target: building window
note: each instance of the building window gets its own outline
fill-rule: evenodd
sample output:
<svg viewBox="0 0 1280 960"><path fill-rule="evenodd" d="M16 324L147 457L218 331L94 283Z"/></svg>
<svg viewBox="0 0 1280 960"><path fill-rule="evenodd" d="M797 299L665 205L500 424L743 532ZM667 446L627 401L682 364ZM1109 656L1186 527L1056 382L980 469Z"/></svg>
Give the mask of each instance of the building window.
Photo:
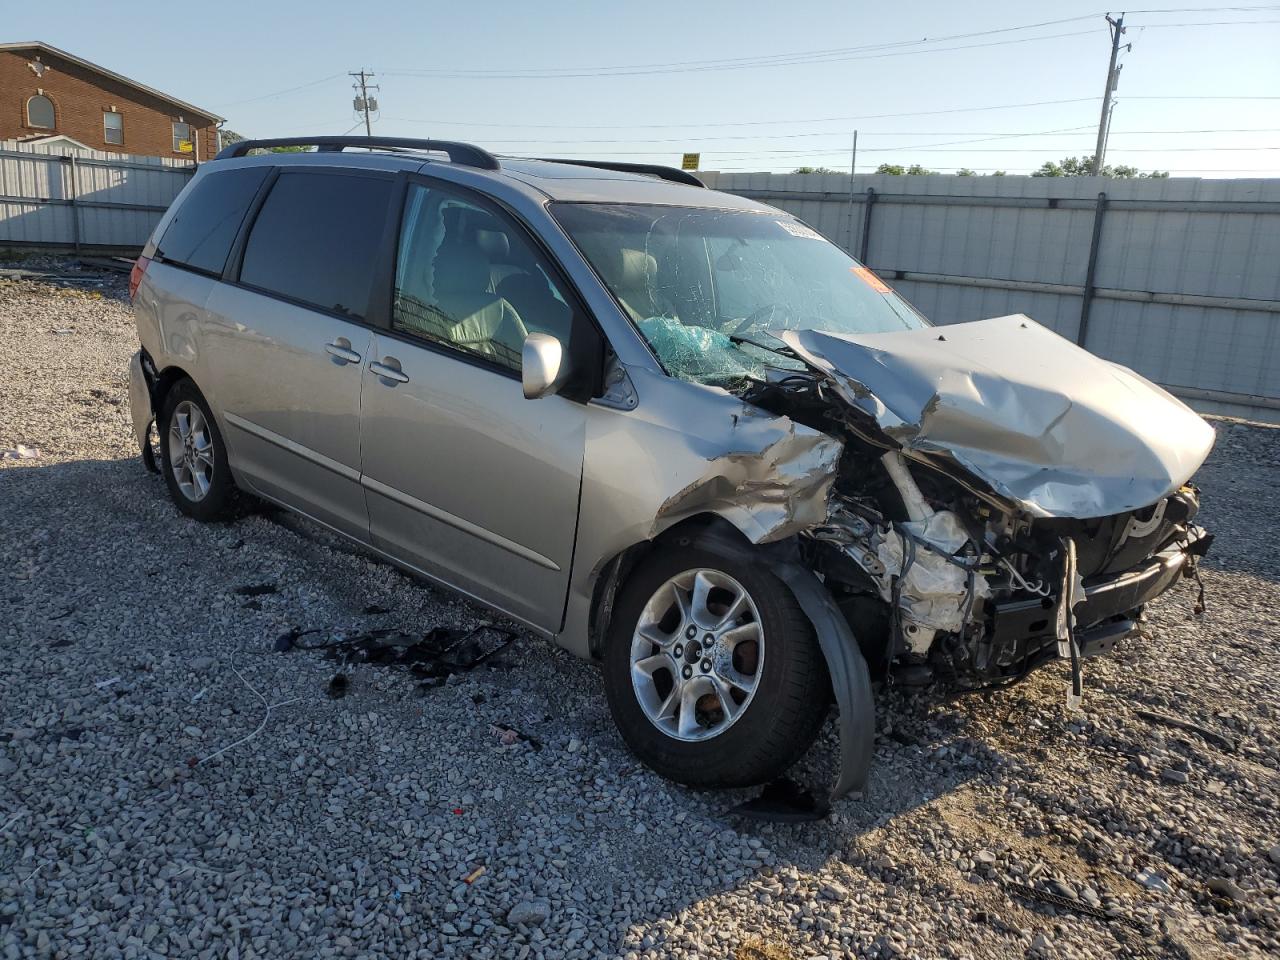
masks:
<svg viewBox="0 0 1280 960"><path fill-rule="evenodd" d="M104 141L109 144L123 144L123 119L121 114L113 111L104 111L103 119L104 123Z"/></svg>
<svg viewBox="0 0 1280 960"><path fill-rule="evenodd" d="M172 126L173 142L173 153L194 153L194 147L192 140L192 128L190 124L185 122L174 122Z"/></svg>
<svg viewBox="0 0 1280 960"><path fill-rule="evenodd" d="M30 98L27 102L27 123L29 127L51 129L55 128L55 113L52 101L43 95L37 95Z"/></svg>

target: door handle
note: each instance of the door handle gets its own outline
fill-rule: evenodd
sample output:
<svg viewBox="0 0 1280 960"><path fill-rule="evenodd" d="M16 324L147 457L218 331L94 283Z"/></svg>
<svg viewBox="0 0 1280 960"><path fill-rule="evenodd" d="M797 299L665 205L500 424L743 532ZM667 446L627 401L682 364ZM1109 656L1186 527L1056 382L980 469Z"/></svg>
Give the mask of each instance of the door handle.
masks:
<svg viewBox="0 0 1280 960"><path fill-rule="evenodd" d="M360 354L351 349L351 343L345 338L337 338L334 342L326 343L324 350L332 356L336 362L345 364L358 363L361 359Z"/></svg>
<svg viewBox="0 0 1280 960"><path fill-rule="evenodd" d="M409 377L400 370L399 361L391 357L385 357L384 362L372 361L368 367L369 371L384 379L400 383L405 383L409 381Z"/></svg>

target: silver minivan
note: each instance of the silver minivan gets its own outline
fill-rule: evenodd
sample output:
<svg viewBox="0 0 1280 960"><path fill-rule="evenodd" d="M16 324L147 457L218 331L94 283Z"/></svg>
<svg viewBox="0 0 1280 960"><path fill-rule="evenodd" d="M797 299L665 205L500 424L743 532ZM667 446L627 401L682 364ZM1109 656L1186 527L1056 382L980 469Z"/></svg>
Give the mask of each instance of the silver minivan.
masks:
<svg viewBox="0 0 1280 960"><path fill-rule="evenodd" d="M201 521L223 518L241 491L292 509L428 580L453 588L602 667L609 704L625 742L655 771L691 786L741 786L775 778L809 748L833 700L839 709L841 768L833 796L863 790L874 741L873 679L986 688L1008 685L1049 661L1065 660L1069 702L1082 696L1083 661L1132 635L1146 603L1194 571L1211 538L1193 523L1199 498L1188 482L1210 451L1213 430L1185 405L1128 369L1101 360L1021 315L934 327L871 271L788 212L707 188L687 172L643 165L500 158L469 144L378 137L238 142L201 167L158 225L130 277L140 348L131 363L132 413L144 461L162 474L180 511Z"/></svg>

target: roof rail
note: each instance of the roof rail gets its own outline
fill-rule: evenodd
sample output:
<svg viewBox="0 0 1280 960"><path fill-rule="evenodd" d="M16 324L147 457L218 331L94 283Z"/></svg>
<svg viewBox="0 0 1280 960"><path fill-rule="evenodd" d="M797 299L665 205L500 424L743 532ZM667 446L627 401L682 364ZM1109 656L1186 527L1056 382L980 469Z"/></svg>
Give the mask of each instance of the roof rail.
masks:
<svg viewBox="0 0 1280 960"><path fill-rule="evenodd" d="M637 163L559 158L534 158L546 162L550 162L649 175L668 181L702 188L706 185L697 177L686 171L660 165Z"/></svg>
<svg viewBox="0 0 1280 960"><path fill-rule="evenodd" d="M497 158L480 147L461 142L381 136L322 136L242 140L223 148L214 159L225 159L245 156L251 149L294 146L315 146L320 152L339 152L348 147L408 149L444 152L452 162L485 170L501 169Z"/></svg>

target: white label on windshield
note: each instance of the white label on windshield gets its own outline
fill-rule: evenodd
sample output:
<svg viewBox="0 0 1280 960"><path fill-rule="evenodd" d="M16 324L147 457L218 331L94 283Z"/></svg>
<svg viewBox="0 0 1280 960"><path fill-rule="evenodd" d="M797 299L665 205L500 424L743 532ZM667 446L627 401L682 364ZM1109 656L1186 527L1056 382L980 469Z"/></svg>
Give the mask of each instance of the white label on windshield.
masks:
<svg viewBox="0 0 1280 960"><path fill-rule="evenodd" d="M793 221L776 221L784 230L793 236L806 239L823 240L822 236L815 231L801 223Z"/></svg>

